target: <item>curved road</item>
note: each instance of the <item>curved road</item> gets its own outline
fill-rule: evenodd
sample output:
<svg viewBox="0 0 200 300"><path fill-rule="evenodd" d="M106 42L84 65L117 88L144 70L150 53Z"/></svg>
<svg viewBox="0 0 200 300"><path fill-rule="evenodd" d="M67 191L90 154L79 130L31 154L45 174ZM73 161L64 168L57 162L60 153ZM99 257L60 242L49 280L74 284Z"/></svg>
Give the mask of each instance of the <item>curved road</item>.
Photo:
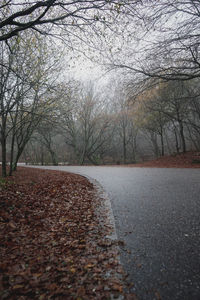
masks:
<svg viewBox="0 0 200 300"><path fill-rule="evenodd" d="M139 299L144 300L148 299L193 300L200 300L200 169L179 169L112 167L92 167L64 166L62 167L49 167L49 169L55 169L68 171L92 177L100 183L108 194L111 201L113 212L115 218L117 234L119 239L124 241L125 245L121 247L121 260L125 270L128 274L128 280L131 284L131 292L136 294Z"/></svg>

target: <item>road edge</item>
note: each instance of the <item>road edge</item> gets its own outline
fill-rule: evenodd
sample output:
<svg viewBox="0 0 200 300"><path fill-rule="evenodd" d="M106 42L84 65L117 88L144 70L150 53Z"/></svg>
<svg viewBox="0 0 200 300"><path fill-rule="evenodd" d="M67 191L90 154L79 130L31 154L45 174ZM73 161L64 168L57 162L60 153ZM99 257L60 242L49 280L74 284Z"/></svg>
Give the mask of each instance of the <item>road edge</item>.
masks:
<svg viewBox="0 0 200 300"><path fill-rule="evenodd" d="M112 244L113 243L116 250L117 254L116 258L120 267L123 269L120 257L120 249L117 243L118 242L118 238L116 229L114 216L112 208L111 201L108 194L104 189L102 185L95 179L89 176L84 174L78 174L86 178L93 184L94 188L94 194L104 207L104 211L106 214L107 223L110 225L111 229L111 233L105 236L105 238L111 240ZM113 295L111 296L111 300L124 300L125 298L123 294L121 294L117 297ZM124 284L123 275L119 273L116 272L116 276L122 283L123 286ZM97 214L98 216L101 212L97 210Z"/></svg>

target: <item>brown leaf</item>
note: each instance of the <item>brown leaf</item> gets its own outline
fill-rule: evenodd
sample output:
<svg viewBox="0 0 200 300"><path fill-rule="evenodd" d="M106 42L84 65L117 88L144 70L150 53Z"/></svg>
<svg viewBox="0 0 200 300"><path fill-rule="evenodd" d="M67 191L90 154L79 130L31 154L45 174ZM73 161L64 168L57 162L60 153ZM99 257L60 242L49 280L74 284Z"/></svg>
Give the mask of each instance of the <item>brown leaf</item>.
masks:
<svg viewBox="0 0 200 300"><path fill-rule="evenodd" d="M123 292L123 286L118 284L113 284L112 287L113 289L121 293Z"/></svg>
<svg viewBox="0 0 200 300"><path fill-rule="evenodd" d="M84 287L82 286L77 290L77 294L80 298L80 296L84 296L86 292Z"/></svg>
<svg viewBox="0 0 200 300"><path fill-rule="evenodd" d="M12 221L11 220L8 224L12 229L16 229L17 228L16 224Z"/></svg>
<svg viewBox="0 0 200 300"><path fill-rule="evenodd" d="M87 266L86 264L84 268L87 269L95 267L94 266L94 264L87 264Z"/></svg>
<svg viewBox="0 0 200 300"><path fill-rule="evenodd" d="M24 285L18 284L16 285L15 286L14 284L13 289L20 289L24 287Z"/></svg>
<svg viewBox="0 0 200 300"><path fill-rule="evenodd" d="M72 267L71 269L70 267L70 272L73 273L77 272L76 271L76 269Z"/></svg>
<svg viewBox="0 0 200 300"><path fill-rule="evenodd" d="M57 284L53 283L49 285L46 287L50 290L56 290L58 288Z"/></svg>

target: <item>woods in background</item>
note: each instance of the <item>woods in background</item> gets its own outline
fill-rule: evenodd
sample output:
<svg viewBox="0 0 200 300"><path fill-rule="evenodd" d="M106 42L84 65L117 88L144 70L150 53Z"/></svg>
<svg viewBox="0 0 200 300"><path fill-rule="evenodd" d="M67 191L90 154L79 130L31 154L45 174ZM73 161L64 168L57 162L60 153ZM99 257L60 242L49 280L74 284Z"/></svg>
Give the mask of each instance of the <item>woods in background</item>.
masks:
<svg viewBox="0 0 200 300"><path fill-rule="evenodd" d="M2 171L2 176L11 175L20 160L28 163L49 164L67 163L76 164L133 163L169 154L185 152L190 149L200 151L200 95L199 80L200 74L199 47L200 43L199 26L199 1L140 1L74 1L70 2L53 0L20 2L4 0L0 6L0 132ZM100 85L90 78L90 84L84 84L74 78L66 75L70 70L69 65L72 59L72 53L79 53L104 66L106 70L111 72L106 84ZM5 168L9 163L9 171Z"/></svg>
<svg viewBox="0 0 200 300"><path fill-rule="evenodd" d="M174 81L167 83L161 83L134 97L126 94L126 89L120 90L115 85L112 97L105 101L104 96L95 91L91 86L81 90L75 89L70 95L64 109L62 102L60 108L58 100L56 104L60 111L58 116L48 120L48 123L42 122L30 141L25 150L27 162L32 163L51 163L55 164L60 163L78 164L133 163L172 154L184 152L188 150L193 150L200 151L200 98L195 80L192 82L180 82Z"/></svg>

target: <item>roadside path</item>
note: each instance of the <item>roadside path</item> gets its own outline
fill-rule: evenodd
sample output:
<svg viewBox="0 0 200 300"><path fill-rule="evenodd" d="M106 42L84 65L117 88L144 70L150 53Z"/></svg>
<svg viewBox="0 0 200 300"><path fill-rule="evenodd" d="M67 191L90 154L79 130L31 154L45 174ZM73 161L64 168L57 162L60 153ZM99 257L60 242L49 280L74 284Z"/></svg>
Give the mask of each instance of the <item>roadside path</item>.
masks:
<svg viewBox="0 0 200 300"><path fill-rule="evenodd" d="M111 167L97 167L61 166L47 168L68 171L92 177L100 183L108 194L111 201L113 212L115 219L118 239L123 240L125 244L121 248L121 260L131 285L131 292L136 294L139 299L144 300L155 299L174 300L178 299L185 300L200 300L200 169L174 169Z"/></svg>

